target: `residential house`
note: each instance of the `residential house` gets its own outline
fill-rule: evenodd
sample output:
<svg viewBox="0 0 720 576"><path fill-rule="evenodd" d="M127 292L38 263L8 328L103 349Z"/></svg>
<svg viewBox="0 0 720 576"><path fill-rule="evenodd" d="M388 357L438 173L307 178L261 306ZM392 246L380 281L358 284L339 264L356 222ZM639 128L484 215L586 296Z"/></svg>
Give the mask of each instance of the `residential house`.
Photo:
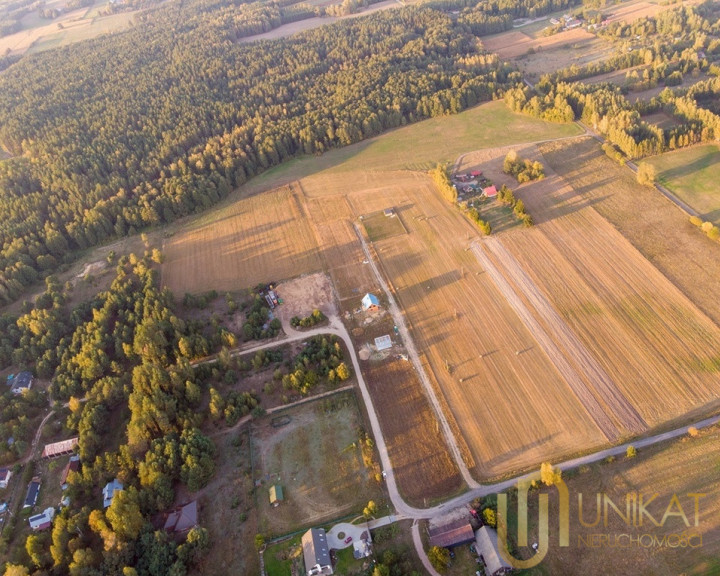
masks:
<svg viewBox="0 0 720 576"><path fill-rule="evenodd" d="M0 488L5 489L7 488L10 479L12 475L12 471L7 468L0 468Z"/></svg>
<svg viewBox="0 0 720 576"><path fill-rule="evenodd" d="M176 533L183 533L198 525L198 514L197 501L193 501L187 504L183 505L176 508L169 513L163 527L167 532Z"/></svg>
<svg viewBox="0 0 720 576"><path fill-rule="evenodd" d="M80 459L78 455L75 455L70 457L70 458L62 473L60 481L62 490L67 490L67 480L70 472L78 472L80 469Z"/></svg>
<svg viewBox="0 0 720 576"><path fill-rule="evenodd" d="M325 530L321 528L312 528L303 535L301 541L306 572L306 576L333 575L333 570Z"/></svg>
<svg viewBox="0 0 720 576"><path fill-rule="evenodd" d="M105 485L103 489L103 507L108 508L111 504L115 493L123 490L124 486L119 480L115 479Z"/></svg>
<svg viewBox="0 0 720 576"><path fill-rule="evenodd" d="M33 375L28 371L23 371L12 377L8 377L8 383L11 384L11 389L12 393L17 395L31 389L33 381Z"/></svg>
<svg viewBox="0 0 720 576"><path fill-rule="evenodd" d="M497 197L498 193L497 189L496 188L494 184L483 189L483 194L488 198L493 198Z"/></svg>
<svg viewBox="0 0 720 576"><path fill-rule="evenodd" d="M52 521L54 517L55 513L55 508L49 507L40 514L29 517L28 521L33 531L40 531L45 530L52 527Z"/></svg>
<svg viewBox="0 0 720 576"><path fill-rule="evenodd" d="M474 541L475 535L472 527L468 519L462 518L445 524L440 526L436 526L429 529L429 541L431 546L438 546L444 548L449 548Z"/></svg>
<svg viewBox="0 0 720 576"><path fill-rule="evenodd" d="M374 294L367 293L362 299L361 303L363 311L371 311L378 310L380 304L378 299Z"/></svg>

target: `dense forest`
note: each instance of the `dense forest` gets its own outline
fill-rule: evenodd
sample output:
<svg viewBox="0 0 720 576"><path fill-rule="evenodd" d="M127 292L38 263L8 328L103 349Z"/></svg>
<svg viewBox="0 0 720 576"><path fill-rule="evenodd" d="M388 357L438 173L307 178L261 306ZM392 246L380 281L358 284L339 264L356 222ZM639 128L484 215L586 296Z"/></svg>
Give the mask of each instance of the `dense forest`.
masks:
<svg viewBox="0 0 720 576"><path fill-rule="evenodd" d="M467 27L434 10L413 8L387 11L306 32L282 41L237 44L238 26L248 24L217 0L195 0L170 4L147 14L131 31L36 55L27 55L0 75L0 143L17 158L0 163L0 241L0 301L12 301L28 286L68 261L70 252L207 208L254 175L291 157L350 144L408 122L457 111L494 97L519 77L485 51Z"/></svg>
<svg viewBox="0 0 720 576"><path fill-rule="evenodd" d="M660 13L656 17L640 19L631 25L619 24L608 26L601 34L614 40L616 49L612 57L602 62L580 67L573 66L541 78L533 89L520 85L506 92L505 101L511 109L551 121L566 122L578 118L605 136L611 144L606 150L610 156L619 160L640 158L699 143L720 140L720 79L715 61L720 58L720 7L710 1L694 7L682 7ZM623 87L611 83L587 84L571 81L588 78L603 73L631 68L627 75L629 82ZM659 86L666 86L656 97L631 103L625 96L630 89L643 90ZM663 111L675 120L677 124L666 128L644 121L643 116ZM688 87L677 87L686 76L696 80ZM715 74L715 78L701 79L701 74Z"/></svg>

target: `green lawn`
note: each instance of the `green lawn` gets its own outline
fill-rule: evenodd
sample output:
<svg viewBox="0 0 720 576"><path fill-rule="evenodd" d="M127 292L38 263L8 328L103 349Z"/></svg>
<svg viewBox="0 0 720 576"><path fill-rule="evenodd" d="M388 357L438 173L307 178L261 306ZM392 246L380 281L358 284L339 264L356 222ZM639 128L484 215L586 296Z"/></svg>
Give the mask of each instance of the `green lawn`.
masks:
<svg viewBox="0 0 720 576"><path fill-rule="evenodd" d="M441 162L452 162L461 154L479 149L579 135L581 131L577 125L551 123L511 112L501 100L478 106L455 115L437 117L394 130L380 136L346 147L332 150L320 156L303 157L287 162L264 173L243 187L250 192L263 190L322 171L343 172L362 170L426 170Z"/></svg>
<svg viewBox="0 0 720 576"><path fill-rule="evenodd" d="M720 225L720 190L717 183L717 176L720 165L720 146L712 144L688 148L667 153L645 160L656 168L659 182L669 189L679 197L701 213L705 219Z"/></svg>
<svg viewBox="0 0 720 576"><path fill-rule="evenodd" d="M302 555L300 543L302 535L297 535L291 539L277 544L269 545L266 549L263 555L265 566L265 573L269 576L291 576L291 568L294 559L296 560Z"/></svg>

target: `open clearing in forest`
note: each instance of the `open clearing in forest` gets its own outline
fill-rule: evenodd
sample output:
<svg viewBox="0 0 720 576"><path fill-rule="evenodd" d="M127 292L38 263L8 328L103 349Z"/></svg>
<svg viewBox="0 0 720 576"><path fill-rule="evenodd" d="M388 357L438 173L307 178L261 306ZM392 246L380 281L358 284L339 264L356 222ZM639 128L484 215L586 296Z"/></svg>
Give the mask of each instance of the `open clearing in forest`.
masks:
<svg viewBox="0 0 720 576"><path fill-rule="evenodd" d="M720 165L720 147L715 144L706 144L682 149L646 159L645 161L654 166L658 175L658 181L699 212L704 219L720 225L720 192L717 185L717 176Z"/></svg>
<svg viewBox="0 0 720 576"><path fill-rule="evenodd" d="M557 33L550 36L540 36L535 38L519 30L511 30L492 36L485 37L482 42L486 49L499 55L502 60L511 60L527 54L529 50L538 51L550 51L566 45L571 45L583 41L596 39L594 35L581 28L576 28ZM556 61L555 70L565 67L561 62Z"/></svg>
<svg viewBox="0 0 720 576"><path fill-rule="evenodd" d="M317 249L316 240L306 217L299 192L291 187L284 187L273 192L244 199L227 208L223 218L206 225L187 229L167 239L164 244L165 261L162 267L162 282L177 294L194 293L211 290L233 291L254 286L262 282L277 281L321 269L321 261Z"/></svg>
<svg viewBox="0 0 720 576"><path fill-rule="evenodd" d="M295 407L266 417L252 425L254 479L262 482L257 495L260 518L259 532L281 535L306 527L320 525L326 521L356 512L361 513L363 506L370 500L378 501L381 497L379 485L363 463L358 431L363 426L354 393L348 392ZM268 490L276 482L283 488L284 500L277 508L270 505Z"/></svg>
<svg viewBox="0 0 720 576"><path fill-rule="evenodd" d="M611 565L613 576L634 576L638 574L704 576L720 574L720 485L717 481L719 460L720 430L717 426L700 432L697 437L686 436L674 441L642 449L634 459L619 458L613 463L596 463L564 478L570 492L570 546L565 548L558 546L557 527L551 527L549 552L540 565L528 573L536 576L562 574L604 574ZM583 513L586 523L596 519L596 497L605 494L624 514L626 493L643 493L646 502L654 493L658 495L646 510L660 523L674 493L691 526L686 526L681 516L669 516L663 527L655 527L646 516L643 526L637 527L625 523L610 507L607 526L583 527L578 520L578 495L583 494ZM702 547L696 537L692 539L693 546L586 546L580 543L600 534L610 535L611 542L624 533L636 538L648 534L661 540L669 534L702 534ZM534 519L538 518L537 497L531 497L528 516L531 520L530 542L534 541ZM549 494L551 510L557 510L557 490L542 488ZM695 499L687 494L702 494L698 501L699 526L695 527Z"/></svg>

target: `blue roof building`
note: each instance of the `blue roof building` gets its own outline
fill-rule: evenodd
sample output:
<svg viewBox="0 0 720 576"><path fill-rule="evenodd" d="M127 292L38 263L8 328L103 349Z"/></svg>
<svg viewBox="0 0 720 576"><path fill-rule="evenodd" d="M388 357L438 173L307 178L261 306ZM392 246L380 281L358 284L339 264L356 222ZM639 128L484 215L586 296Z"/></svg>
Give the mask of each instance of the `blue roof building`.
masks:
<svg viewBox="0 0 720 576"><path fill-rule="evenodd" d="M375 310L379 308L379 301L377 297L373 294L367 293L363 298L361 303L363 311Z"/></svg>

